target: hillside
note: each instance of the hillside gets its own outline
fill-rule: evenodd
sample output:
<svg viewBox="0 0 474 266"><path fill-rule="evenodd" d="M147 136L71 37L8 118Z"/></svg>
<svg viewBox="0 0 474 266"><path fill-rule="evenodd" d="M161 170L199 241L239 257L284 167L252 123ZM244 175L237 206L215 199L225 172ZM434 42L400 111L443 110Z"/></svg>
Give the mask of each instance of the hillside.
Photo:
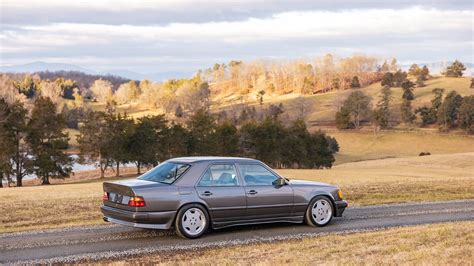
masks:
<svg viewBox="0 0 474 266"><path fill-rule="evenodd" d="M462 152L474 152L474 137L464 136L462 132L455 131L449 134L439 134L436 127L408 130L400 129L394 129L380 132L374 135L371 126L359 131L352 130L344 131L336 130L334 126L334 117L339 105L351 91L347 90L307 96L303 96L295 94L290 94L279 96L271 96L264 97L264 105L259 105L255 97L248 96L248 106L254 107L258 110L265 109L271 104L283 103L285 112L281 117L287 121L294 119L300 114L303 105L306 113L305 120L312 131L323 129L328 134L336 138L340 146L340 151L336 155L336 165L344 163L384 158L417 156L421 152L429 152L433 154L444 154ZM429 105L432 98L432 88L443 88L447 91L456 90L462 95L474 95L474 89L469 88L470 78L457 78L435 77L426 82L426 86L414 89L415 99L413 103L414 107ZM147 108L143 105L133 103L118 106L118 110L134 117L160 114L160 110ZM232 105L227 102L218 102L213 98L211 112L217 113L223 110L239 113L242 107L240 102L234 100ZM398 121L402 90L401 88L393 88L393 100L391 106L394 121ZM359 89L371 97L373 105L377 100L381 87L379 83ZM88 103L88 106L95 110L104 110L106 104L94 103ZM76 130L70 130L71 143L74 151Z"/></svg>
<svg viewBox="0 0 474 266"><path fill-rule="evenodd" d="M314 128L325 127L334 125L335 114L343 101L350 94L352 90L345 90L307 96L303 96L298 94L290 94L279 96L264 96L264 103L261 107L258 103L255 95L250 95L247 97L249 106L254 106L258 109L263 108L267 108L271 104L283 104L285 112L284 116L291 120L296 118L302 111L304 107L305 119L309 126ZM425 87L415 87L414 92L415 98L412 103L413 109L425 105L429 105L432 98L432 90L435 88L445 88L445 94L451 90L455 90L463 96L470 95L474 95L474 89L470 88L471 77L456 78L438 77L434 77L427 81ZM393 99L391 103L391 110L393 115L391 120L396 123L400 121L399 114L399 106L401 102L402 88L392 88L392 93ZM360 90L372 98L372 105L375 105L378 100L379 94L382 87L378 82L360 89ZM232 110L235 106L235 99L229 99L222 104L214 102L212 111L217 112L223 110Z"/></svg>

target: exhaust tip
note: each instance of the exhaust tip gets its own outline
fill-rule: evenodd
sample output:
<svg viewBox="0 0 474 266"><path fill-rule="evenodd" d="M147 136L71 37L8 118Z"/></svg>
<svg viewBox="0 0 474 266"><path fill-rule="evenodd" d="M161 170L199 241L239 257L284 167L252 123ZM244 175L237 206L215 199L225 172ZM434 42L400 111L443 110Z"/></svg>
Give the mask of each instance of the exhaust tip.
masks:
<svg viewBox="0 0 474 266"><path fill-rule="evenodd" d="M103 219L105 222L109 222L108 218L104 216Z"/></svg>

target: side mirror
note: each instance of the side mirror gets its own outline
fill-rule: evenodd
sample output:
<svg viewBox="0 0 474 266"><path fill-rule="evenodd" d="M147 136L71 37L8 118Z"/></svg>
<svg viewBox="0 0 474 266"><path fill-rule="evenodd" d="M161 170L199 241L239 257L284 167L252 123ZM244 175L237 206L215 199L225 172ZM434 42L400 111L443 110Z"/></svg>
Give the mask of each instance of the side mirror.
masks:
<svg viewBox="0 0 474 266"><path fill-rule="evenodd" d="M285 179L283 178L278 178L277 180L273 181L273 185L276 186L283 186L287 184Z"/></svg>

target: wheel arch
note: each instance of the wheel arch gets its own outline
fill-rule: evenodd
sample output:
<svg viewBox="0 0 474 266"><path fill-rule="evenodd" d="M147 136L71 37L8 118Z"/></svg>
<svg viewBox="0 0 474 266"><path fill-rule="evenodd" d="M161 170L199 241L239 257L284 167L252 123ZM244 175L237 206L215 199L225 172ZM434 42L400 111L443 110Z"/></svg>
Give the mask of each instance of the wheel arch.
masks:
<svg viewBox="0 0 474 266"><path fill-rule="evenodd" d="M178 216L178 215L182 208L183 208L188 205L192 205L194 204L199 205L204 208L208 215L209 219L209 224L212 228L212 217L209 208L205 202L195 201L191 201L193 202L184 202L181 204L177 210L172 223L174 225Z"/></svg>
<svg viewBox="0 0 474 266"><path fill-rule="evenodd" d="M333 209L333 216L335 215L336 211L336 201L332 194L326 191L319 190L315 190L314 192L313 190L308 199L307 209L308 207L309 209L311 203L313 199L319 196L324 196L328 198L331 202Z"/></svg>

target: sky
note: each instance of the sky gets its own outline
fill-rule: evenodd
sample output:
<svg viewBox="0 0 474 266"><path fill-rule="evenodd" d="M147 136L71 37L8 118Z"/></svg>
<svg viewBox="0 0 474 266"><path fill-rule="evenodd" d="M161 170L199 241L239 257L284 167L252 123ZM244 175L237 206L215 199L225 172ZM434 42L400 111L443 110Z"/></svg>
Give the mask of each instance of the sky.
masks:
<svg viewBox="0 0 474 266"><path fill-rule="evenodd" d="M329 53L341 56L363 54L384 58L396 57L402 64L444 61L458 59L465 62L473 62L474 39L473 34L473 5L471 1L458 1L384 0L368 1L332 0L328 1L314 0L303 1L253 0L192 1L188 0L161 1L139 0L0 0L1 23L0 38L0 64L5 66L39 61L74 64L99 71L114 69L123 69L144 73L175 72L189 72L232 60L281 59L309 59Z"/></svg>

